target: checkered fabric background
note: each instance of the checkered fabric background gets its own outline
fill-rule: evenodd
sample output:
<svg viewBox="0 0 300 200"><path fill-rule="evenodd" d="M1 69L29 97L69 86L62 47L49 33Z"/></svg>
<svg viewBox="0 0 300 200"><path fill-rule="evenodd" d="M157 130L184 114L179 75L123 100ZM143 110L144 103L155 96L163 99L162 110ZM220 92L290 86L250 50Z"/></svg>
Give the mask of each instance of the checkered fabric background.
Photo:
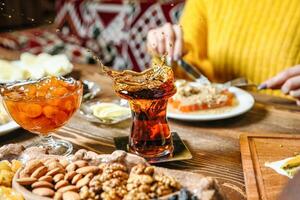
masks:
<svg viewBox="0 0 300 200"><path fill-rule="evenodd" d="M145 1L130 1L112 0L108 1L86 0L57 0L56 5L57 15L55 21L56 29L52 30L46 30L42 29L27 31L22 34L18 33L0 34L0 46L11 49L23 51L28 51L36 54L42 52L46 52L52 54L65 53L73 62L86 63L91 63L95 61L89 51L93 51L106 65L112 66L116 69L132 69L136 71L144 70L148 65L150 58L146 51L145 41L147 34L150 29L161 25L167 22L177 23L184 4L184 0L158 1L151 0Z"/></svg>

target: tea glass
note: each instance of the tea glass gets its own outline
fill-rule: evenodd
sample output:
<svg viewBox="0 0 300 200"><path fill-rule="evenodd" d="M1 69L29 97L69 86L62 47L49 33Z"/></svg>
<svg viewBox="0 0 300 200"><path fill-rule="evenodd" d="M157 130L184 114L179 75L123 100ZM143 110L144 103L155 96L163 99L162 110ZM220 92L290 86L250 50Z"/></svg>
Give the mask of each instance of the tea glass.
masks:
<svg viewBox="0 0 300 200"><path fill-rule="evenodd" d="M113 75L114 81L114 89L117 95L124 99L128 100L132 114L132 121L131 132L129 138L129 151L145 158L149 161L159 160L161 157L172 156L174 150L172 137L166 116L168 99L176 93L176 88L174 82L174 77L172 68L164 65L162 66L155 66L141 73L138 72L126 71L121 74Z"/></svg>

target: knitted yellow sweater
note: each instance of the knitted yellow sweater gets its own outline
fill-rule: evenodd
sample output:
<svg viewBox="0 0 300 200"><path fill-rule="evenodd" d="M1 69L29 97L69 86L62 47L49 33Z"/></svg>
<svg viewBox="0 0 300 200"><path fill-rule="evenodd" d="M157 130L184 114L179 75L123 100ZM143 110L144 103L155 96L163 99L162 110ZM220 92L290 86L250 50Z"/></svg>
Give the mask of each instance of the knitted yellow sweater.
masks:
<svg viewBox="0 0 300 200"><path fill-rule="evenodd" d="M187 0L181 20L184 36L184 48L187 53L185 56L186 61L196 66L210 78L216 81L225 81L237 77L246 77L251 81L258 84L267 79L273 76L284 69L300 63L300 0ZM179 69L175 69L177 73L184 75Z"/></svg>

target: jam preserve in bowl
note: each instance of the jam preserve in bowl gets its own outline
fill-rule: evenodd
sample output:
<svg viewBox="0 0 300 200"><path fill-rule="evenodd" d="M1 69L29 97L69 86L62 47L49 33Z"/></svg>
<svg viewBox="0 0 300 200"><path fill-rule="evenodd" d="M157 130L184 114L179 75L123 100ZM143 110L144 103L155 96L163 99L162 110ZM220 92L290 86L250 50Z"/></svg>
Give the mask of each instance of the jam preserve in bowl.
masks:
<svg viewBox="0 0 300 200"><path fill-rule="evenodd" d="M7 84L1 87L1 93L5 107L12 118L23 128L31 132L41 136L41 140L29 146L42 146L47 148L50 153L58 155L66 155L72 153L72 144L66 141L53 139L50 135L51 133L64 125L72 116L80 106L82 97L82 83L72 78L54 77L46 77L41 79L33 81L23 81Z"/></svg>

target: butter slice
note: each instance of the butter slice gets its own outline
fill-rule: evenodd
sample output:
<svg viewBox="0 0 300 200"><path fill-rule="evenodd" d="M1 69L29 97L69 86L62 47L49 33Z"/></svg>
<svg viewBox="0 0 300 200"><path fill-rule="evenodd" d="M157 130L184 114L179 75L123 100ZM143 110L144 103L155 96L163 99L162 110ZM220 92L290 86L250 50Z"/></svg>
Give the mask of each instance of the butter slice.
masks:
<svg viewBox="0 0 300 200"><path fill-rule="evenodd" d="M113 103L101 103L91 106L92 112L93 110L93 115L100 119L101 120L107 120L112 121L121 119L129 117L131 113L129 108L124 107Z"/></svg>

